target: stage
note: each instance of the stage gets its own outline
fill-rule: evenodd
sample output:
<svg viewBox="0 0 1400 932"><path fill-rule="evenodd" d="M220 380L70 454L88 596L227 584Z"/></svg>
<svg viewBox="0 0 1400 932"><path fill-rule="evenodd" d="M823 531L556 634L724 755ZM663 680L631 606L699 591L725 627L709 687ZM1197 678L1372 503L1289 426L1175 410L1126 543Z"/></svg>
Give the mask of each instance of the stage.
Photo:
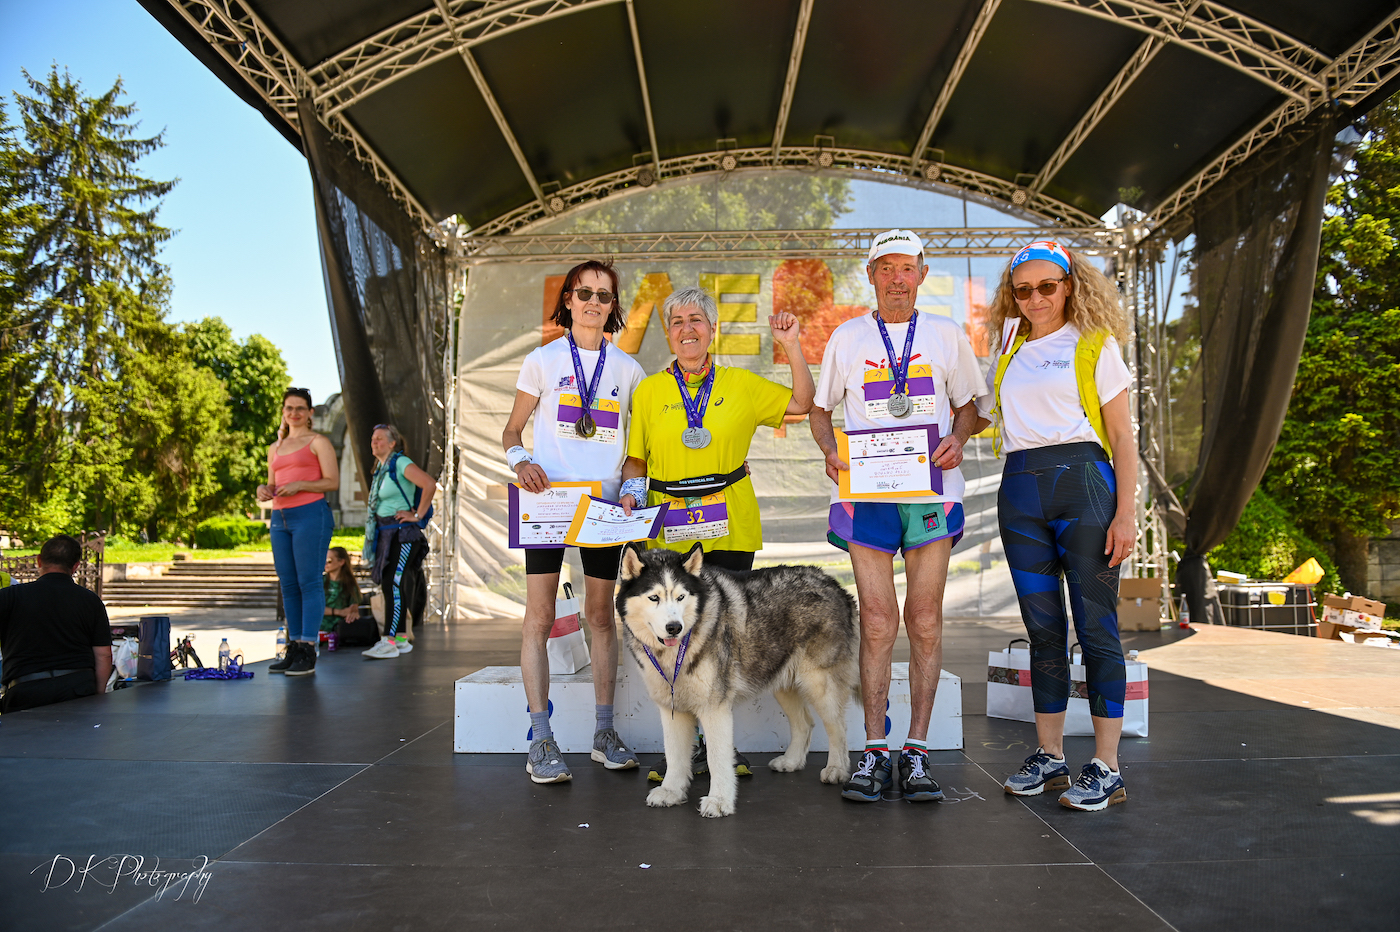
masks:
<svg viewBox="0 0 1400 932"><path fill-rule="evenodd" d="M1124 740L1121 758L1131 800L1102 813L1071 813L1049 796L1023 800L1003 795L999 783L1033 747L1033 728L983 716L986 654L1015 635L1015 622L949 621L944 666L962 678L965 749L931 755L948 801L931 805L847 803L817 779L819 754L804 773L779 776L760 766L739 784L738 814L722 820L702 820L693 807L647 810L645 770L610 772L576 754L571 785L534 786L519 755L453 754L453 682L476 668L511 663L519 642L514 623L503 620L422 630L416 651L395 661L365 661L356 650L323 655L313 678L269 676L262 662L253 681L149 684L94 699L6 716L0 723L0 778L8 791L0 829L0 911L8 930L109 929L382 929L543 928L786 929L914 926L967 929L1043 928L1332 930L1388 927L1400 906L1400 727L1400 656L1390 651L1228 628L1125 635L1151 667L1151 738ZM1091 754L1091 738L1070 738L1066 750L1076 766Z"/></svg>

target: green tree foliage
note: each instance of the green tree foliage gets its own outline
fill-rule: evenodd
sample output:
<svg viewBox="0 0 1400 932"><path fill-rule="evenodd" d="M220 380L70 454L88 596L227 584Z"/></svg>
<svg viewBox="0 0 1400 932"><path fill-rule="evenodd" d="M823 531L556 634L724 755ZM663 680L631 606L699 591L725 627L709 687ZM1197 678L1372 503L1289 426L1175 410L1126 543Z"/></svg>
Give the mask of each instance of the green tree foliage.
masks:
<svg viewBox="0 0 1400 932"><path fill-rule="evenodd" d="M283 388L290 383L288 371L279 349L262 335L253 334L240 344L222 319L215 317L184 325L182 330L194 363L215 375L227 392L230 417L228 444L217 470L218 491L210 505L219 513L255 509L255 489L266 477L266 448L280 419Z"/></svg>
<svg viewBox="0 0 1400 932"><path fill-rule="evenodd" d="M275 423L264 395L249 382L263 376L284 385L285 369L276 350L259 336L220 355L215 346L222 323L193 325L187 336L166 321L172 284L158 251L173 233L157 221L161 202L175 182L150 180L140 173L139 160L162 144L161 136L139 137L134 106L124 101L120 80L102 96L88 96L72 77L53 68L43 81L25 74L30 94L16 94L22 136L9 128L0 113L0 361L0 434L8 460L0 470L0 524L30 539L86 527L106 528L122 534L186 535L215 508L242 499L246 482L246 423Z"/></svg>
<svg viewBox="0 0 1400 932"><path fill-rule="evenodd" d="M1340 592L1337 569L1323 548L1308 538L1297 528L1287 512L1263 490L1255 490L1239 522L1229 536L1208 554L1208 561L1213 569L1242 573L1253 579L1281 579L1310 558L1316 558L1324 570L1324 577L1318 584L1318 592Z"/></svg>
<svg viewBox="0 0 1400 932"><path fill-rule="evenodd" d="M1400 299L1396 292L1400 272L1400 98L1393 97L1369 115L1364 138L1328 196L1329 214L1323 225L1318 277L1309 329L1288 413L1263 486L1309 536L1328 545L1346 587L1363 592L1369 536L1385 533L1386 521L1400 518Z"/></svg>
<svg viewBox="0 0 1400 932"><path fill-rule="evenodd" d="M794 229L829 229L836 218L850 209L850 184L847 179L823 175L782 172L769 174L745 173L708 178L696 182L674 181L600 206L581 215L566 228L572 232L617 232Z"/></svg>

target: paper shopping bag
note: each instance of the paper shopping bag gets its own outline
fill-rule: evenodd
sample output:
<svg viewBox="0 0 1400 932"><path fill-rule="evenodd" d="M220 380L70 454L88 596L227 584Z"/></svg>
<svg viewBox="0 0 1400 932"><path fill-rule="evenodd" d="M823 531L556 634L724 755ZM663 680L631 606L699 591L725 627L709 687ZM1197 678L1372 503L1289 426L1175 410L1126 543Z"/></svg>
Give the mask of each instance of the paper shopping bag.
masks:
<svg viewBox="0 0 1400 932"><path fill-rule="evenodd" d="M1122 731L1123 737L1148 737L1148 673L1146 664L1134 659L1125 659L1126 669L1126 691ZM1077 648L1071 656L1071 689L1064 734L1072 736L1090 736L1094 734L1088 696L1086 667Z"/></svg>
<svg viewBox="0 0 1400 932"><path fill-rule="evenodd" d="M1029 648L1014 648L1010 646L1019 643L1030 644L1026 639L1013 639L1004 651L989 652L987 682L987 716L1025 722L1034 722L1034 713L1031 687Z"/></svg>
<svg viewBox="0 0 1400 932"><path fill-rule="evenodd" d="M546 645L550 674L572 674L589 665L590 655L580 624L579 603L569 583L564 583L565 599L556 600L556 618Z"/></svg>

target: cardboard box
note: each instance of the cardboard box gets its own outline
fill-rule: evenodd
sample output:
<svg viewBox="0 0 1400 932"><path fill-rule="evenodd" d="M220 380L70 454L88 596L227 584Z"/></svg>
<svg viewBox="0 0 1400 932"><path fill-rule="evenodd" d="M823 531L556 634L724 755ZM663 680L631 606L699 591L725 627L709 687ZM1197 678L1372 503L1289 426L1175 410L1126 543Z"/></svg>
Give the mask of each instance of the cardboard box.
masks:
<svg viewBox="0 0 1400 932"><path fill-rule="evenodd" d="M1351 626L1346 626L1325 620L1318 621L1316 636L1321 639L1342 640L1341 633L1343 631L1354 632L1355 628Z"/></svg>
<svg viewBox="0 0 1400 932"><path fill-rule="evenodd" d="M1161 580L1157 578L1128 578L1121 579L1119 584L1118 623L1119 631L1158 631L1162 623L1161 599Z"/></svg>
<svg viewBox="0 0 1400 932"><path fill-rule="evenodd" d="M1328 594L1323 598L1323 615L1322 620L1336 625L1373 630L1381 629L1386 608L1386 604L1356 596L1345 597Z"/></svg>

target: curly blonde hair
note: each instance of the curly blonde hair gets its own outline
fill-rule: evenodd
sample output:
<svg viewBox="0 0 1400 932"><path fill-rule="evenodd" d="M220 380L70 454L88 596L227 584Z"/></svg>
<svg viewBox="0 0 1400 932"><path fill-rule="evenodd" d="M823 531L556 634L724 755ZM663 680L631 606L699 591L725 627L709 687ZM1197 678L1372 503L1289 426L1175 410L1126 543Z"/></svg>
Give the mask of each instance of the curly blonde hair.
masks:
<svg viewBox="0 0 1400 932"><path fill-rule="evenodd" d="M1066 250L1070 254L1072 271L1068 276L1072 283L1072 289L1066 300L1065 308L1066 320L1084 334L1102 330L1109 332L1123 345L1128 340L1128 323L1127 314L1116 286L1081 253ZM1012 317L1023 317L1017 333L1029 335L1030 323L1020 312L1012 292L1012 267L1008 260L989 308L987 322L988 345L1001 348L1003 322Z"/></svg>

